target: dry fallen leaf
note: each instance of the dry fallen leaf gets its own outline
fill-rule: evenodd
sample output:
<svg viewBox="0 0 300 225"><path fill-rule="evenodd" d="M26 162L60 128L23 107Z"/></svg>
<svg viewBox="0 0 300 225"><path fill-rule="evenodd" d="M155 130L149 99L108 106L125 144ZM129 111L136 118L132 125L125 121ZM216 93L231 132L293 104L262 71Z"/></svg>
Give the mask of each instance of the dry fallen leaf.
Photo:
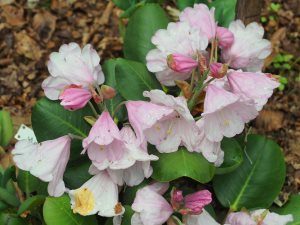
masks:
<svg viewBox="0 0 300 225"><path fill-rule="evenodd" d="M284 113L280 111L262 110L257 118L256 117L255 123L256 127L261 128L262 128L266 131L274 131L279 129L283 127L284 117Z"/></svg>
<svg viewBox="0 0 300 225"><path fill-rule="evenodd" d="M34 60L38 60L41 58L42 54L42 52L37 42L29 36L27 34L25 30L23 30L20 32L15 34L16 42L16 49L18 54L23 55L28 58Z"/></svg>
<svg viewBox="0 0 300 225"><path fill-rule="evenodd" d="M3 15L7 23L12 26L21 26L25 23L24 16L24 9L22 8L18 8L14 6L8 5L6 5L2 7L3 12L2 16Z"/></svg>
<svg viewBox="0 0 300 225"><path fill-rule="evenodd" d="M56 20L57 18L47 11L42 11L38 13L33 17L33 27L37 32L37 33L39 36L40 40L44 41L45 43L49 41L50 39L51 38L56 26Z"/></svg>

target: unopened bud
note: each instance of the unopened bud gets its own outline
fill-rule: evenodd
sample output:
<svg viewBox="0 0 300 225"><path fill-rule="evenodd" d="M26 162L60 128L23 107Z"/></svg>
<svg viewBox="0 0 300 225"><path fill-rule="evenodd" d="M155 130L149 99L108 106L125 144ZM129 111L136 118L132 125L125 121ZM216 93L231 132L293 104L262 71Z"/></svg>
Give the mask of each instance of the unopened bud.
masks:
<svg viewBox="0 0 300 225"><path fill-rule="evenodd" d="M103 96L104 99L108 100L109 99L113 99L111 98L115 97L116 93L115 89L107 85L102 85L101 88L101 92Z"/></svg>
<svg viewBox="0 0 300 225"><path fill-rule="evenodd" d="M223 27L218 27L216 33L216 38L217 36L218 43L221 48L226 48L230 47L233 43L234 41L234 37L233 33L229 30Z"/></svg>
<svg viewBox="0 0 300 225"><path fill-rule="evenodd" d="M216 62L215 63L211 63L210 66L210 76L211 76L218 79L222 78L227 74L228 66L227 64L224 64Z"/></svg>
<svg viewBox="0 0 300 225"><path fill-rule="evenodd" d="M175 188L174 188L171 193L171 204L173 208L175 211L180 210L184 203L184 198L181 190L179 190Z"/></svg>
<svg viewBox="0 0 300 225"><path fill-rule="evenodd" d="M198 66L197 61L195 60L191 57L187 56L177 53L169 55L168 55L167 59L167 63L170 69L171 69L176 72L183 73L188 73L192 71L192 70Z"/></svg>
<svg viewBox="0 0 300 225"><path fill-rule="evenodd" d="M62 102L60 103L65 109L70 110L75 110L83 108L91 98L92 96L89 90L84 89L76 86L71 86L67 88L60 94L59 99Z"/></svg>

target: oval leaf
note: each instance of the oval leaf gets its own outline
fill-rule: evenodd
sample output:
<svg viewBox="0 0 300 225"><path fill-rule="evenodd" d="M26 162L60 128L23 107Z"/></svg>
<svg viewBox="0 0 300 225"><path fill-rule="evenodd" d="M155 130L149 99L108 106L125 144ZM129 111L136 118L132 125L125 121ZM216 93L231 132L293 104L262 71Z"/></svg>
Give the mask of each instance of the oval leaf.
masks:
<svg viewBox="0 0 300 225"><path fill-rule="evenodd" d="M158 29L166 28L169 20L166 14L162 8L157 4L146 4L136 10L130 18L126 31L124 42L124 52L125 58L145 63L146 61L146 56L149 51L155 47L151 42L152 37Z"/></svg>
<svg viewBox="0 0 300 225"><path fill-rule="evenodd" d="M19 208L17 214L18 215L20 215L27 210L32 210L37 207L43 205L43 204L45 200L45 196L41 195L37 195L32 197L31 197L27 199L23 202L22 203Z"/></svg>
<svg viewBox="0 0 300 225"><path fill-rule="evenodd" d="M143 100L147 99L143 95L144 91L156 89L162 89L159 83L153 74L149 73L145 65L141 63L129 60L123 59L118 59L116 67L116 75L117 89L126 100Z"/></svg>
<svg viewBox="0 0 300 225"><path fill-rule="evenodd" d="M218 23L219 27L220 26L228 27L231 22L235 19L236 9L237 0L225 0L227 1L221 0L214 0L213 2L208 5L211 7L215 7L215 19Z"/></svg>
<svg viewBox="0 0 300 225"><path fill-rule="evenodd" d="M31 194L29 193L35 192L35 191L40 194L47 194L47 183L44 182L30 174L28 171L19 170L17 180L18 185L23 192L25 192L27 197Z"/></svg>
<svg viewBox="0 0 300 225"><path fill-rule="evenodd" d="M268 208L279 193L284 183L286 172L284 158L280 148L276 143L261 136L255 135L249 135L245 150L252 162L244 155L244 161L238 169L231 173L220 176L216 176L213 181L213 186L218 199L224 207L229 207L234 211L238 210L244 207L248 209L259 208Z"/></svg>
<svg viewBox="0 0 300 225"><path fill-rule="evenodd" d="M16 206L15 207L19 206L20 202L17 197L5 189L1 187L0 188L0 200L12 206Z"/></svg>
<svg viewBox="0 0 300 225"><path fill-rule="evenodd" d="M273 212L274 211L279 214L282 215L292 214L293 216L294 221L287 224L290 225L300 225L300 194L298 195L292 195L287 203L281 208L274 208Z"/></svg>
<svg viewBox="0 0 300 225"><path fill-rule="evenodd" d="M45 203L44 202L43 212L44 218L47 225L95 225L97 224L96 217L94 216L87 216L83 217L78 214L74 214L71 209L70 200L70 198L66 195L63 196L58 198L52 197L47 197Z"/></svg>
<svg viewBox="0 0 300 225"><path fill-rule="evenodd" d="M13 136L13 132L14 133L12 120L10 116L10 113L6 111L2 110L0 112L0 146L6 146L8 145L10 141Z"/></svg>
<svg viewBox="0 0 300 225"><path fill-rule="evenodd" d="M182 177L188 177L193 179L201 183L205 183L209 182L214 177L215 167L210 163L199 153L191 152L187 151L184 147L180 147L177 152L169 153L154 153L159 157L159 161L153 161L152 163L153 171L152 178L161 182L168 182L176 179Z"/></svg>
<svg viewBox="0 0 300 225"><path fill-rule="evenodd" d="M238 142L234 139L225 138L222 140L221 147L221 148L224 152L224 160L223 164L219 167L216 168L216 174L224 174L229 173L233 171L239 167L243 161L243 154L242 149Z"/></svg>

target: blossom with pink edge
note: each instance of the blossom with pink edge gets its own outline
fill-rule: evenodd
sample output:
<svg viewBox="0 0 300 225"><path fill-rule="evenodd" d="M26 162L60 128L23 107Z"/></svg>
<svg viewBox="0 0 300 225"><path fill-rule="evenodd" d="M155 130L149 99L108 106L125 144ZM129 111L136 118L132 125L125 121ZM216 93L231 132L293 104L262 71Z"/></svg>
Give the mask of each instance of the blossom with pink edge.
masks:
<svg viewBox="0 0 300 225"><path fill-rule="evenodd" d="M262 209L258 209L260 210L256 210L249 213L245 212L241 212L231 213L227 216L226 222L231 224L232 225L258 225L256 224L265 225L286 225L290 222L293 222L293 217L291 214L287 215L279 215L275 213L273 213L268 210Z"/></svg>
<svg viewBox="0 0 300 225"><path fill-rule="evenodd" d="M255 22L249 24L245 27L242 21L238 20L232 22L229 27L229 30L233 33L234 37L234 41L232 45L228 48L223 49L222 53L222 57L225 62L229 64L231 68L238 69L242 69L248 71L254 72L261 71L264 61L271 53L271 44L269 40L263 39L264 31L263 27L259 25Z"/></svg>
<svg viewBox="0 0 300 225"><path fill-rule="evenodd" d="M212 202L212 197L210 192L206 190L202 190L191 194L189 194L183 197L182 192L182 191L175 189L173 189L171 193L171 204L174 210L182 214L183 215L197 215L203 212L204 207Z"/></svg>
<svg viewBox="0 0 300 225"><path fill-rule="evenodd" d="M192 72L192 70L198 66L198 62L194 59L190 57L183 55L179 53L174 53L176 54L172 54L167 57L167 63L169 67L170 68L174 71L180 73L188 73Z"/></svg>
<svg viewBox="0 0 300 225"><path fill-rule="evenodd" d="M214 218L205 210L203 210L203 212L201 214L197 215L191 215L187 216L187 218L186 225L221 225L220 223L216 222ZM233 225L231 224L223 224L226 225Z"/></svg>
<svg viewBox="0 0 300 225"><path fill-rule="evenodd" d="M205 120L201 119L196 122L196 124L199 129L199 146L196 152L202 153L202 154L209 162L214 163L215 166L218 167L223 163L224 159L224 153L221 148L221 142L219 141L220 142L211 141L206 137L204 129L204 121Z"/></svg>
<svg viewBox="0 0 300 225"><path fill-rule="evenodd" d="M110 115L107 111L104 111L93 126L89 133L88 137L83 140L83 147L84 149L82 153L84 153L87 151L88 156L91 160L94 166L100 170L103 170L108 168L113 169L124 169L129 167L134 164L135 160L125 156L128 155L126 146L123 140L119 130L117 126L114 122Z"/></svg>
<svg viewBox="0 0 300 225"><path fill-rule="evenodd" d="M258 113L252 101L242 101L240 97L213 84L209 84L206 90L206 95L204 103L204 112L202 113L203 125L205 135L210 141L214 142L218 142L222 140L223 136L228 137L232 137L242 132L244 128L244 124L255 118L258 114Z"/></svg>
<svg viewBox="0 0 300 225"><path fill-rule="evenodd" d="M23 170L28 171L33 175L46 182L49 182L48 187L48 191L49 195L57 197L61 196L66 190L65 185L63 179L63 175L70 156L70 147L71 141L70 137L66 135L56 139L42 142L38 144L37 143L33 143L27 140L23 140L18 142L12 152L14 162L16 163L17 167Z"/></svg>
<svg viewBox="0 0 300 225"><path fill-rule="evenodd" d="M222 27L217 27L216 36L216 37L218 41L218 45L222 48L227 48L231 46L233 44L234 40L234 36L232 32L226 28Z"/></svg>
<svg viewBox="0 0 300 225"><path fill-rule="evenodd" d="M86 45L82 50L77 43L71 43L69 44L65 44L60 47L59 52L55 52L51 53L50 58L48 62L48 68L50 75L47 79L43 81L42 86L44 90L47 97L52 100L57 100L64 89L72 85L76 85L86 89L89 89L90 86L95 86L104 83L104 75L101 68L100 64L100 58L97 53L90 44Z"/></svg>
<svg viewBox="0 0 300 225"><path fill-rule="evenodd" d="M59 99L62 102L60 103L65 109L70 110L76 110L84 107L87 103L92 97L92 95L90 91L86 89L78 87L69 87L71 88L67 88L60 94Z"/></svg>
<svg viewBox="0 0 300 225"><path fill-rule="evenodd" d="M222 78L227 74L228 66L227 64L217 63L219 62L214 62L210 64L210 76L217 79L221 79Z"/></svg>
<svg viewBox="0 0 300 225"><path fill-rule="evenodd" d="M273 90L279 86L279 82L263 73L244 72L240 71L232 71L227 75L228 79L232 92L238 95L247 100L252 100L255 104L257 110L260 111L267 102L273 93Z"/></svg>
<svg viewBox="0 0 300 225"><path fill-rule="evenodd" d="M124 126L120 132L121 136L125 143L127 149L126 153L124 157L127 157L135 161L133 165L128 168L124 169L115 170L111 169L108 169L108 172L114 181L116 183L121 186L125 183L129 186L134 186L140 184L145 178L149 178L152 174L153 170L150 164L151 161L158 160L158 157L154 155L149 155L147 151L147 143L145 142L141 144L138 141L134 132L129 126Z"/></svg>
<svg viewBox="0 0 300 225"><path fill-rule="evenodd" d="M162 195L166 192L169 186L168 183L155 183L145 187L137 191L135 199L132 205L132 208L135 212L131 220L131 225L160 225L164 224L173 213L173 209L167 201Z"/></svg>
<svg viewBox="0 0 300 225"><path fill-rule="evenodd" d="M210 10L205 4L195 4L193 8L189 7L183 10L179 17L180 21L188 22L191 26L198 29L202 32L204 33L208 40L215 38L217 29L217 24L216 24L214 16L215 9L213 6Z"/></svg>
<svg viewBox="0 0 300 225"><path fill-rule="evenodd" d="M109 217L118 216L123 214L125 210L123 206L118 201L118 186L113 181L109 175L107 171L98 171L97 169L96 173L92 173L93 177L86 182L79 188L74 190L70 190L69 194L71 201L71 207L74 213L77 213L81 215L86 216L90 215L97 214L104 217Z"/></svg>
<svg viewBox="0 0 300 225"><path fill-rule="evenodd" d="M175 86L175 80L185 80L189 78L191 74L191 70L195 67L194 59L195 61L197 58L198 52L205 50L208 45L208 40L205 36L201 31L192 28L188 23L182 22L176 23L169 23L167 29L161 29L157 31L150 41L157 47L149 52L146 57L147 65L148 70L156 74L157 79L163 84L167 86ZM177 59L177 66L169 68L168 63L168 56L171 55ZM188 67L186 66L188 61Z"/></svg>
<svg viewBox="0 0 300 225"><path fill-rule="evenodd" d="M151 102L135 101L131 101L126 104L129 120L136 132L142 136L144 135L148 142L156 146L157 150L162 153L176 152L181 144L186 147L189 151L194 151L198 146L198 127L197 127L193 117L188 109L186 100L183 96L178 97L174 97L170 95L166 95L162 90L152 90L150 91L145 91L143 96L150 98Z"/></svg>

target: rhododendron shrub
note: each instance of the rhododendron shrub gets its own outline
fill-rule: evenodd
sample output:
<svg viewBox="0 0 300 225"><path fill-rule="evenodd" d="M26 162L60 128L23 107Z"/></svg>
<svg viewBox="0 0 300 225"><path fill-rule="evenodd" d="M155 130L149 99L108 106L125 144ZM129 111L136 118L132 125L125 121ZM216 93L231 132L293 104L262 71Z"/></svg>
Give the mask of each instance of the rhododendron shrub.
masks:
<svg viewBox="0 0 300 225"><path fill-rule="evenodd" d="M90 44L83 46L74 43L64 44L49 56L48 66L49 77L41 84L46 96L37 102L32 115L32 124L36 139L18 141L12 153L14 162L28 182L48 183L47 191L40 186L21 188L26 194L27 202L22 205L24 211L33 209L33 205L43 205L43 217L47 225L79 224L150 225L176 224L195 225L284 225L299 219L297 212L292 210L269 209L281 190L285 179L285 163L280 147L274 142L259 135L251 134L248 123L256 118L279 84L274 75L263 72L263 62L271 53L271 43L263 38L264 30L257 22L245 25L239 20L228 22L233 15L223 18L217 0L208 5L197 4L185 8L181 1L178 20L170 21L159 4L143 3L126 12L129 19L124 40L124 58L112 59L100 63L100 56ZM38 203L34 202L37 193L41 195ZM230 4L227 12L234 12L234 7ZM114 1L121 7L126 8L120 1Z"/></svg>

